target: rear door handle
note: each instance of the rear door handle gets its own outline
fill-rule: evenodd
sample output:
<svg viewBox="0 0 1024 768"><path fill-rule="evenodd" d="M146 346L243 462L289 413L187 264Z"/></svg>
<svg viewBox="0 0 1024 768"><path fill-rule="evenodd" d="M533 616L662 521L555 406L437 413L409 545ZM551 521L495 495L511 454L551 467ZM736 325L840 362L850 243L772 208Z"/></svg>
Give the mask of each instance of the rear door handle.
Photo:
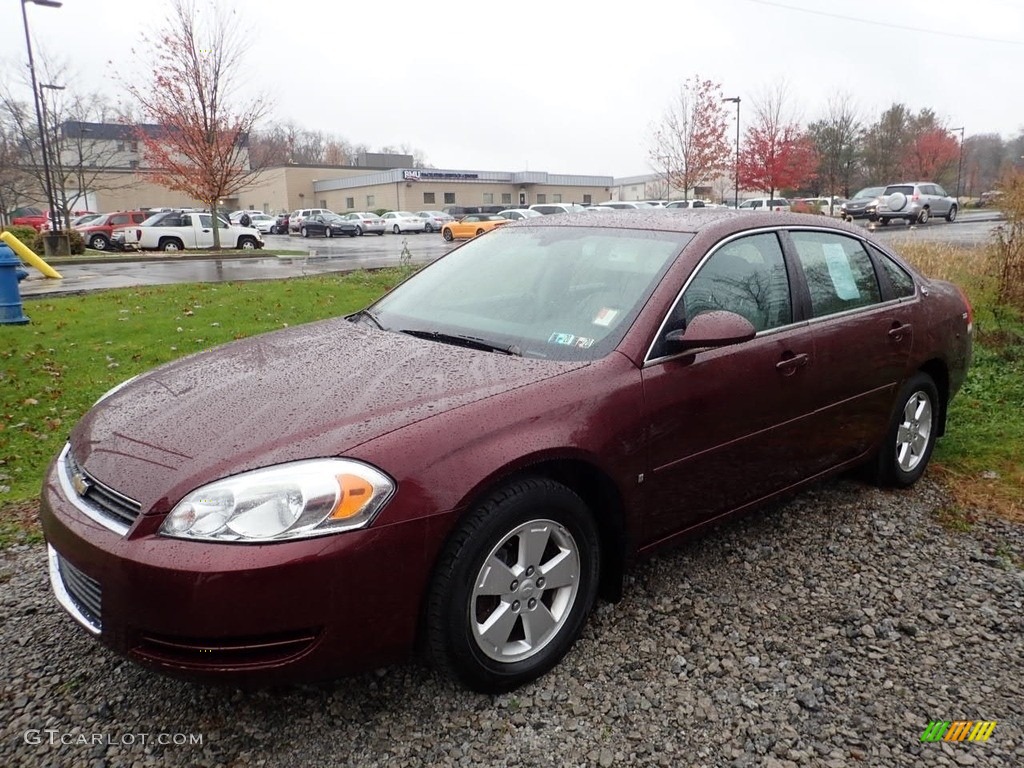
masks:
<svg viewBox="0 0 1024 768"><path fill-rule="evenodd" d="M889 337L896 341L901 341L903 337L911 332L912 328L911 324L902 324L892 328L888 332Z"/></svg>
<svg viewBox="0 0 1024 768"><path fill-rule="evenodd" d="M807 365L809 361L809 355L805 353L800 353L786 358L776 363L776 369L784 375L790 375L794 373L799 369Z"/></svg>

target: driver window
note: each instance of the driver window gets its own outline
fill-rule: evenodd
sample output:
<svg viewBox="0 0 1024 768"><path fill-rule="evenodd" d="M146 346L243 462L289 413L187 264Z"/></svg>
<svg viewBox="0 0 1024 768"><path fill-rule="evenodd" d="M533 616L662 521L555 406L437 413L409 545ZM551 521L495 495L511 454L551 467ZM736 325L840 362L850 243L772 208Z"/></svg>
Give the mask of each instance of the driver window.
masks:
<svg viewBox="0 0 1024 768"><path fill-rule="evenodd" d="M758 332L788 324L792 319L789 283L782 251L777 237L773 232L739 238L727 243L713 253L701 268L684 293L682 302L687 325L698 313L723 309L747 318Z"/></svg>

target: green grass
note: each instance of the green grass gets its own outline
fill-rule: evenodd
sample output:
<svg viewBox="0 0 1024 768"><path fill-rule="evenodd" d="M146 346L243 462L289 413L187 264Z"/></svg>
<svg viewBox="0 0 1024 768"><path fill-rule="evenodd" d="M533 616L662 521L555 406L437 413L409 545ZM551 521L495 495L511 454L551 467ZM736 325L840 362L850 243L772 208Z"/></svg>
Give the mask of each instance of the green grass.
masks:
<svg viewBox="0 0 1024 768"><path fill-rule="evenodd" d="M403 277L399 269L277 281L174 285L106 291L91 294L25 302L24 308L32 323L25 326L0 325L0 522L9 521L13 508L38 495L46 465L64 443L71 428L99 396L119 382L162 363L245 336L355 311L371 302ZM0 525L0 538L8 540L10 531Z"/></svg>

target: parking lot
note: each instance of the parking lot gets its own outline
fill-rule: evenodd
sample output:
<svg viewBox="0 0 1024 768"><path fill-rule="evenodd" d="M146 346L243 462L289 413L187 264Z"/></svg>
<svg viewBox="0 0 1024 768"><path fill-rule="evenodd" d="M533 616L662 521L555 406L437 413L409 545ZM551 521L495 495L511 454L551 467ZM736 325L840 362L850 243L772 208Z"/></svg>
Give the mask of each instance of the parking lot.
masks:
<svg viewBox="0 0 1024 768"><path fill-rule="evenodd" d="M444 241L439 233L330 238L303 238L297 235L265 235L267 252L294 252L290 255L228 256L220 258L165 257L161 254L151 254L144 260L115 260L88 250L81 262L61 264L59 269L64 279L50 281L34 271L21 285L21 294L26 297L75 293L81 291L188 282L223 282L241 280L278 279L399 265L405 251L411 264L429 263L458 245L458 241L450 243ZM925 225L909 227L901 223L874 227L874 235L898 249L901 242L942 242L965 247L981 245L990 240L999 220L990 212L964 213L954 224L934 220ZM863 219L856 224L868 228L873 226Z"/></svg>

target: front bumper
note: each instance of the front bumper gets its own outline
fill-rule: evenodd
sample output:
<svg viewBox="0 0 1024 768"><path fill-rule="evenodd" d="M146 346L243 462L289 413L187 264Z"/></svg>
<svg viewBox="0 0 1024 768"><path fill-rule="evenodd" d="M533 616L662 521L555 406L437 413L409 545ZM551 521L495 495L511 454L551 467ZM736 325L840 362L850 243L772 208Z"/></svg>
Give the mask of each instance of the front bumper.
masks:
<svg viewBox="0 0 1024 768"><path fill-rule="evenodd" d="M54 461L45 478L41 502L41 522L48 546L51 582L58 601L78 623L116 652L168 674L243 684L267 684L320 679L364 670L404 658L413 647L419 611L447 516L422 517L405 522L299 541L243 545L186 541L158 535L162 515L139 515L123 534L87 510Z"/></svg>

